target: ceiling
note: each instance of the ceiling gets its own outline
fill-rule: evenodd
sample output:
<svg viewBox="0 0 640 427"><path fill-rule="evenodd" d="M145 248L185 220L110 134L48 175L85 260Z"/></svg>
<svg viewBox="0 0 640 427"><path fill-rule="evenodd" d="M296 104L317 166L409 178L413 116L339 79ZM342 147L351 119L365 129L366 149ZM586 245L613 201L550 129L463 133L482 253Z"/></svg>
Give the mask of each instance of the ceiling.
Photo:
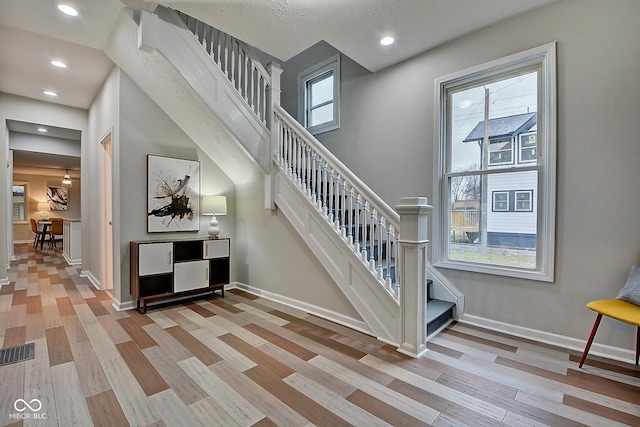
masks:
<svg viewBox="0 0 640 427"><path fill-rule="evenodd" d="M318 42L324 40L366 68L374 72L395 64L461 36L559 0L255 0L167 0L163 4L186 12L252 45L284 62ZM89 108L113 64L101 49L108 41L124 7L152 10L156 3L140 0L65 0L79 11L80 15L74 19L58 12L55 6L64 0L3 0L0 8L0 91L7 93L85 109ZM398 41L392 46L380 46L376 41L384 34L393 34ZM65 69L58 69L49 64L52 59L64 60L69 66ZM59 93L59 97L51 98L43 94L42 90L53 90Z"/></svg>

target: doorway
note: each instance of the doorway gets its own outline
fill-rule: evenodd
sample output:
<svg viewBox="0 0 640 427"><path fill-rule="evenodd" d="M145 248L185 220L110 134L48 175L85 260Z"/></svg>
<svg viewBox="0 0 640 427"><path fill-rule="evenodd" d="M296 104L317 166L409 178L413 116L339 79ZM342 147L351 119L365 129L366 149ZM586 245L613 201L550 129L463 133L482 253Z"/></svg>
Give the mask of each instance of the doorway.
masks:
<svg viewBox="0 0 640 427"><path fill-rule="evenodd" d="M100 141L100 219L101 255L101 275L100 282L101 290L113 290L113 222L112 175L112 131L110 130Z"/></svg>

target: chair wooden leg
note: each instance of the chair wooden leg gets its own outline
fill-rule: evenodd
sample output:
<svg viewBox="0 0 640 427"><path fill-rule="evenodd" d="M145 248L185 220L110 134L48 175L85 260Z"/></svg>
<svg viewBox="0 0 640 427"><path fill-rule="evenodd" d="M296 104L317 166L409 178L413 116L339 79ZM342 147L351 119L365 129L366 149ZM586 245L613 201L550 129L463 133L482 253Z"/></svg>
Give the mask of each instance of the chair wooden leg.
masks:
<svg viewBox="0 0 640 427"><path fill-rule="evenodd" d="M579 365L580 369L582 367L585 360L589 351L598 328L603 315L599 313L597 316L591 332L590 336L588 340L584 351L581 359Z"/></svg>
<svg viewBox="0 0 640 427"><path fill-rule="evenodd" d="M636 357L635 364L637 365L639 364L640 356L640 326L637 327L636 347Z"/></svg>

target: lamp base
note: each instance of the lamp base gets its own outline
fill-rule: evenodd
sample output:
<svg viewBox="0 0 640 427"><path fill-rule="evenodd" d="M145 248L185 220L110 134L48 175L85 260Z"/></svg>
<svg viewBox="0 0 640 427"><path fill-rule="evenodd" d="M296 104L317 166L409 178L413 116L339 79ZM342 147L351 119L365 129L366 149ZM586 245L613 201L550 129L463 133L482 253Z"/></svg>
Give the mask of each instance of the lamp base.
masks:
<svg viewBox="0 0 640 427"><path fill-rule="evenodd" d="M220 228L218 226L218 222L216 217L215 214L213 214L209 224L208 233L211 239L217 239L220 232Z"/></svg>

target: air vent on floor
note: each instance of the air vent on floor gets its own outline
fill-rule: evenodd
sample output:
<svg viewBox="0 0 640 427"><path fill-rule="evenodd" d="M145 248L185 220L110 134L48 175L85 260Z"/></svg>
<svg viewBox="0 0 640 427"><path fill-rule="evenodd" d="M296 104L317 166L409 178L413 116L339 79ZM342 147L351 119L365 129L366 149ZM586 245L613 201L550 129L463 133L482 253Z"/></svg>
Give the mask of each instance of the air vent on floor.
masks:
<svg viewBox="0 0 640 427"><path fill-rule="evenodd" d="M22 345L8 348L4 349L0 349L0 366L2 366L19 362L33 359L35 356L35 343L29 343Z"/></svg>

